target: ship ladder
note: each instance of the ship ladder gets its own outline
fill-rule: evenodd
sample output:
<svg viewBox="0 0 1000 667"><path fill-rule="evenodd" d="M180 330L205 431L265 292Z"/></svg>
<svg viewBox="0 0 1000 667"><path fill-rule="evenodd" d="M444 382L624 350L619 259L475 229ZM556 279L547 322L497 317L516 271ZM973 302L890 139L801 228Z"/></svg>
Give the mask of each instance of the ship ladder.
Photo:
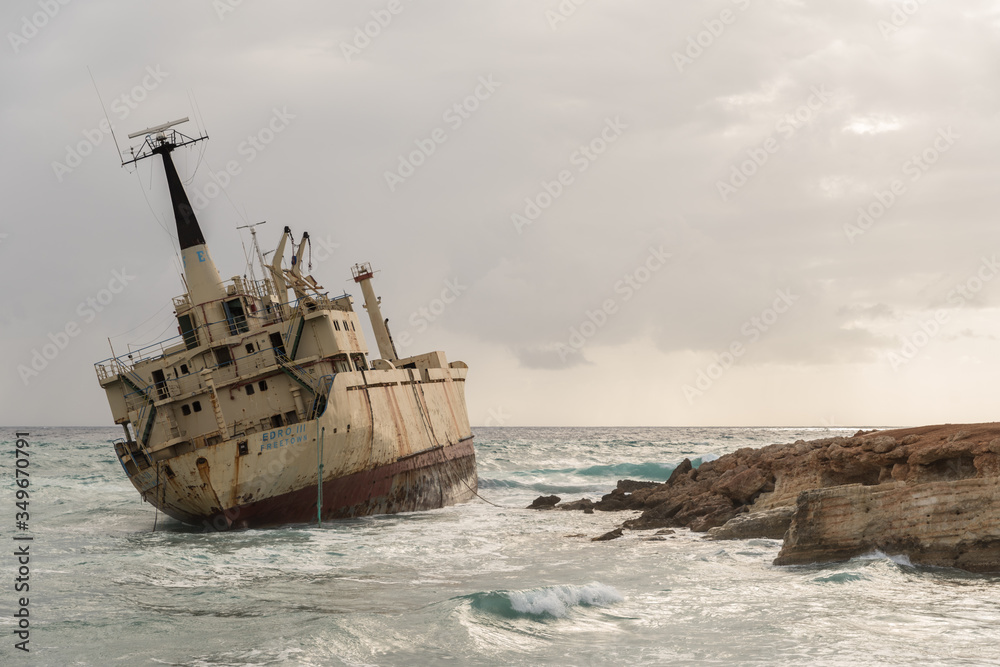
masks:
<svg viewBox="0 0 1000 667"><path fill-rule="evenodd" d="M140 396L141 403L136 421L136 435L144 461L137 460L133 452L129 451L129 457L140 471L151 465L151 458L148 451L148 442L155 419L157 410L153 398L153 385L142 387L143 381L134 371L129 369L119 374L124 384L132 389L134 394Z"/></svg>
<svg viewBox="0 0 1000 667"><path fill-rule="evenodd" d="M280 364L281 369L291 378L312 394L316 393L315 381L309 373L299 366L295 364L286 356L279 353L276 356Z"/></svg>
<svg viewBox="0 0 1000 667"><path fill-rule="evenodd" d="M146 395L146 390L142 388L144 383L138 375L133 371L129 370L119 374L119 376L125 385L131 388L134 393Z"/></svg>
<svg viewBox="0 0 1000 667"><path fill-rule="evenodd" d="M148 416L146 419L142 436L140 439L140 443L145 450L148 445L148 441L153 427L157 411L155 404L151 400L144 409L143 412L148 412ZM142 423L142 415L140 415L140 423Z"/></svg>
<svg viewBox="0 0 1000 667"><path fill-rule="evenodd" d="M297 353L297 349L304 329L304 319L300 316L298 319L298 327L294 339L290 347L289 358L294 359Z"/></svg>
<svg viewBox="0 0 1000 667"><path fill-rule="evenodd" d="M296 355L298 347L304 327L304 319L299 308L297 306L295 313L290 319L288 327L284 335L286 347L289 351L289 358L294 359ZM293 341L293 329L295 332Z"/></svg>
<svg viewBox="0 0 1000 667"><path fill-rule="evenodd" d="M307 419L313 419L319 416L324 412L327 405L334 380L334 375L324 375L317 382L317 387L315 390L315 397L309 413Z"/></svg>

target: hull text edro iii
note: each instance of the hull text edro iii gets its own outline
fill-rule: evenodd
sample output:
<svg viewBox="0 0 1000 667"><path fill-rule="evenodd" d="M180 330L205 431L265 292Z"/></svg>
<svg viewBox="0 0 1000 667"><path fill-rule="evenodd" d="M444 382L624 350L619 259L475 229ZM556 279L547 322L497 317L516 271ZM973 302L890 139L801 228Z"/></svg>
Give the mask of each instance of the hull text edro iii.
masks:
<svg viewBox="0 0 1000 667"><path fill-rule="evenodd" d="M372 286L371 265L354 265L353 274L362 291L381 357L371 362L351 296L329 297L311 276L302 274L302 256L309 234L304 234L287 270L281 266L290 232L287 227L269 265L258 255L264 275L221 280L171 158L173 149L196 141L171 128L173 122L135 134L146 138L134 160L161 155L173 207L187 292L173 301L180 334L172 339L95 364L99 381L106 392L115 422L122 425L126 434L113 445L127 476L145 500L180 521L222 529L438 508L473 498L477 487L477 471L464 393L467 365L448 361L440 350L399 360Z"/></svg>

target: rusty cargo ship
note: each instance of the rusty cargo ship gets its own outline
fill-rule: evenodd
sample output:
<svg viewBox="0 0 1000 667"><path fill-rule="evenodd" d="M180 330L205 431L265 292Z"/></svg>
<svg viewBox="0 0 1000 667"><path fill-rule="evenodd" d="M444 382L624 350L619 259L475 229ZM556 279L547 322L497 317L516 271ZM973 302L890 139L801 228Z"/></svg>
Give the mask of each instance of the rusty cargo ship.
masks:
<svg viewBox="0 0 1000 667"><path fill-rule="evenodd" d="M162 159L180 248L186 292L173 300L178 336L95 364L99 382L106 392L115 423L123 427L124 435L113 443L118 460L142 498L181 522L218 529L253 527L439 508L471 499L477 491L477 469L464 392L468 366L437 351L399 359L372 285L373 273L370 264L355 264L351 274L360 287L378 348L378 358L371 359L351 295L330 296L312 276L302 273L308 233L297 244L286 226L270 263L265 263L252 225L253 251L260 272L222 280L171 157L173 150L208 137L191 138L173 128L184 119L129 135L144 139L127 164L158 156Z"/></svg>

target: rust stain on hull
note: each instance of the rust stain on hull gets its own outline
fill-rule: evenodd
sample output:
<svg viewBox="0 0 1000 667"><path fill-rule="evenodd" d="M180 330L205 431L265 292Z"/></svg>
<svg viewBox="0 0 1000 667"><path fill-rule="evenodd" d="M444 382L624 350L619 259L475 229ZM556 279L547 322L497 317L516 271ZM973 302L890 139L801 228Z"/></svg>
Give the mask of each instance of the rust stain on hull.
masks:
<svg viewBox="0 0 1000 667"><path fill-rule="evenodd" d="M435 448L404 457L391 464L323 481L323 520L434 509L469 500L476 494L478 481L472 436L455 445ZM317 485L308 485L289 493L224 509L217 507L212 515L199 517L164 507L166 513L184 522L209 525L219 530L230 528L252 528L291 523L303 523L316 521ZM208 471L205 465L205 479Z"/></svg>
<svg viewBox="0 0 1000 667"><path fill-rule="evenodd" d="M210 475L210 469L207 460L203 458L199 458L196 463L199 476L203 482L202 489L208 490L215 502L215 507L220 508L221 510L222 504L218 498L217 494L212 486Z"/></svg>

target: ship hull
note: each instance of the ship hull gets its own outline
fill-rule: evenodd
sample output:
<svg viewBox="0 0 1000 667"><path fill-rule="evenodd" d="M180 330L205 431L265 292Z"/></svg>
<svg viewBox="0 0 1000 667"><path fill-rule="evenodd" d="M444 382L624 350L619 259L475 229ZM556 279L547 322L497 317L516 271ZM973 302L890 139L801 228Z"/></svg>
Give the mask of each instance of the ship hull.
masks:
<svg viewBox="0 0 1000 667"><path fill-rule="evenodd" d="M460 443L415 454L393 463L341 477L324 480L322 492L322 520L341 519L378 514L387 514L435 509L471 500L477 493L477 472L472 436ZM207 516L174 516L179 520L220 530L263 527L280 524L304 523L317 520L318 487L314 484L282 495L233 507Z"/></svg>
<svg viewBox="0 0 1000 667"><path fill-rule="evenodd" d="M421 381L419 370L372 371L337 375L326 410L316 419L237 436L217 443L199 442L181 452L165 445L155 452L172 452L129 476L142 498L168 515L186 523L216 530L255 527L434 509L470 500L476 495L478 481L472 434L467 422L463 391L465 369L441 369L438 382ZM316 510L321 495L322 510Z"/></svg>

